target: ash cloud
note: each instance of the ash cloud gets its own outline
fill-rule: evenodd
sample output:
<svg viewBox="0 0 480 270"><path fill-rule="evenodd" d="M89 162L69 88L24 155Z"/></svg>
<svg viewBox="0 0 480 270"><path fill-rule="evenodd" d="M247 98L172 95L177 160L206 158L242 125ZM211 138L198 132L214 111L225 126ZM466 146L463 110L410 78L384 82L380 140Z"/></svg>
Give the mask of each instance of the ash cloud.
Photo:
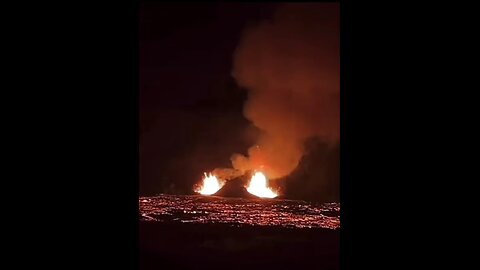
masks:
<svg viewBox="0 0 480 270"><path fill-rule="evenodd" d="M281 4L271 19L246 29L234 56L233 75L239 86L248 90L248 99L244 107L244 114L261 132L256 144L248 150L248 155L234 154L231 159L234 168L242 172L249 170L262 169L272 180L288 175L296 168L305 152L304 143L308 138L317 137L331 144L337 144L339 139L339 111L340 89L339 75L340 71L339 54L339 5L335 3Z"/></svg>

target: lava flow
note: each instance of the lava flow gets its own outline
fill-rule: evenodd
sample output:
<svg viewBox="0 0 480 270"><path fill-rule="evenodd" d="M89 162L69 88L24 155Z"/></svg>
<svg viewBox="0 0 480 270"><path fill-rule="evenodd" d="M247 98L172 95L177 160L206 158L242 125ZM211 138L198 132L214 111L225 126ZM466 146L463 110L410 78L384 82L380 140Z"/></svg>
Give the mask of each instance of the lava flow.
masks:
<svg viewBox="0 0 480 270"><path fill-rule="evenodd" d="M195 189L195 192L197 192L203 195L211 195L215 193L220 189L221 189L224 184L224 182L219 181L216 176L212 175L210 172L208 176L206 175L208 174L204 173L205 176L201 185Z"/></svg>
<svg viewBox="0 0 480 270"><path fill-rule="evenodd" d="M264 174L260 172L256 172L252 177L247 187L247 191L252 194L258 197L265 198L274 198L278 196L278 194L274 192L271 188L267 187L267 180Z"/></svg>

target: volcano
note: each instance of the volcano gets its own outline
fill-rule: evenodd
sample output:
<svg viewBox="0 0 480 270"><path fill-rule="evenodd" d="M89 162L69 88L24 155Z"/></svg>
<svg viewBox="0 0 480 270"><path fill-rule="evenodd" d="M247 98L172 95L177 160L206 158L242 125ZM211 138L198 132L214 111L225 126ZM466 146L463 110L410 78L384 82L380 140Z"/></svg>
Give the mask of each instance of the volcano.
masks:
<svg viewBox="0 0 480 270"><path fill-rule="evenodd" d="M229 197L241 198L250 199L256 199L260 198L248 192L245 187L247 183L250 176L250 174L246 174L246 175L241 176L227 181L225 185L214 194L213 193L214 196Z"/></svg>

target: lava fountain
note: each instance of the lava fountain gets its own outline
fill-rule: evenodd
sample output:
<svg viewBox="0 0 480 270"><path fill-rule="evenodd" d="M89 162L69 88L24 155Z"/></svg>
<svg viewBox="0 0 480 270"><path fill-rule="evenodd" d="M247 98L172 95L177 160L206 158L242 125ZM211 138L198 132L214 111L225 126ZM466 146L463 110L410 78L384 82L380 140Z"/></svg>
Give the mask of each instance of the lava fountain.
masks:
<svg viewBox="0 0 480 270"><path fill-rule="evenodd" d="M203 195L211 195L215 193L220 189L221 189L224 184L224 182L219 181L216 176L209 173L209 175L205 174L204 172L205 177L203 178L203 182L194 191Z"/></svg>
<svg viewBox="0 0 480 270"><path fill-rule="evenodd" d="M267 180L264 174L260 172L256 172L252 177L249 183L246 187L248 192L256 196L263 198L274 198L278 196L278 194L272 190L272 189L267 186Z"/></svg>

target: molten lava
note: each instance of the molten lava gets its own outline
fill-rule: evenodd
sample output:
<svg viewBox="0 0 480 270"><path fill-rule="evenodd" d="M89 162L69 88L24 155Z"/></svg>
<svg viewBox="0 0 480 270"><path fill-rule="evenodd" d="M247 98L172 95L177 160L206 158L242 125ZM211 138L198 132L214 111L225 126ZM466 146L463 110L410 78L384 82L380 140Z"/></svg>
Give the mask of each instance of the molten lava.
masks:
<svg viewBox="0 0 480 270"><path fill-rule="evenodd" d="M201 185L195 189L195 192L199 193L203 195L211 195L215 193L220 189L221 189L224 184L224 182L219 181L216 176L212 175L210 172L208 176L206 175L208 174L204 173L205 176Z"/></svg>
<svg viewBox="0 0 480 270"><path fill-rule="evenodd" d="M264 174L260 172L256 172L252 177L247 187L247 191L252 194L259 197L264 198L274 198L278 196L278 194L271 189L272 188L267 187L267 180Z"/></svg>

